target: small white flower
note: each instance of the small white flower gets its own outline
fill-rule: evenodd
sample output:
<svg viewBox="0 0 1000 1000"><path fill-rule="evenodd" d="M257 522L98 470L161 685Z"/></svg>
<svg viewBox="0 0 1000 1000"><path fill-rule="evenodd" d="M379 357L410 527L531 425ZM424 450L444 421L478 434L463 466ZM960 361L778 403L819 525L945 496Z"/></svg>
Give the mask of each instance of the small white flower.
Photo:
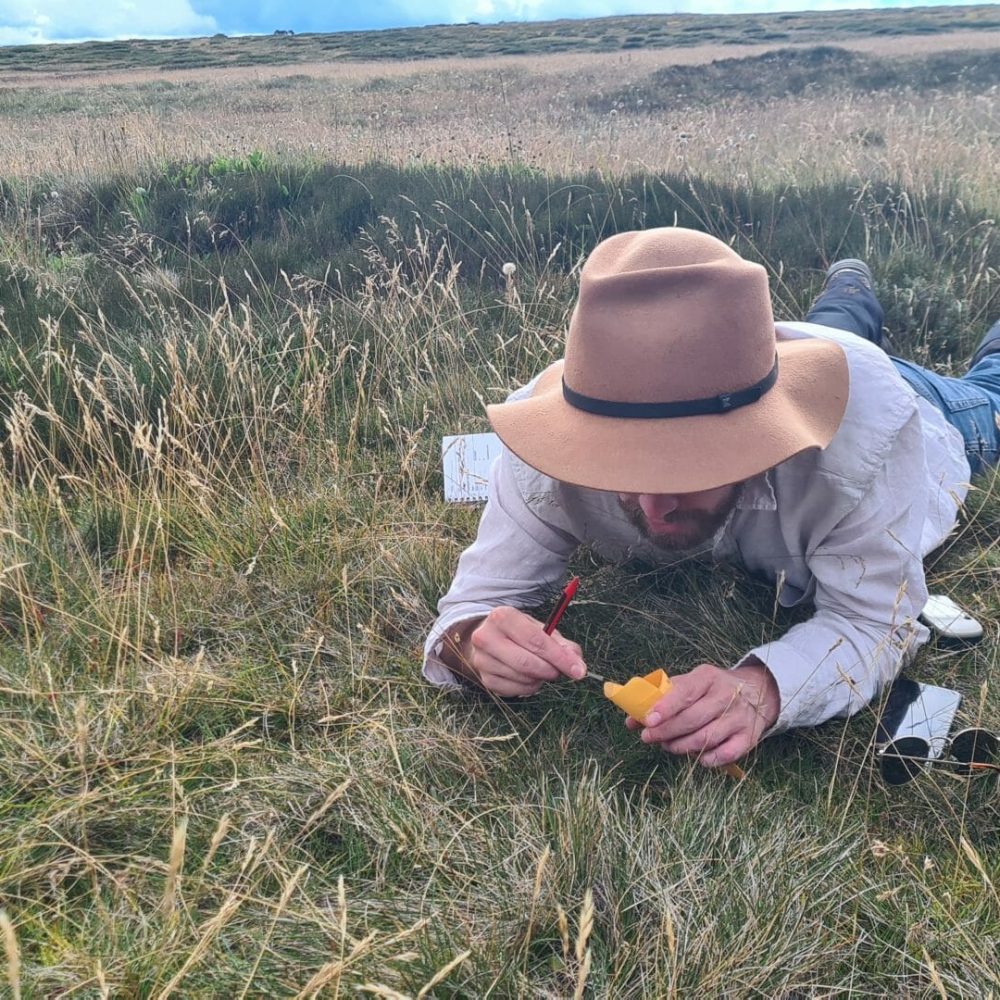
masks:
<svg viewBox="0 0 1000 1000"><path fill-rule="evenodd" d="M514 275L517 269L515 263L511 262L505 262L502 266L502 272L504 276L509 278Z"/></svg>
<svg viewBox="0 0 1000 1000"><path fill-rule="evenodd" d="M890 846L884 842L878 839L874 839L870 845L870 850L872 855L877 858L883 858L891 854L892 850Z"/></svg>

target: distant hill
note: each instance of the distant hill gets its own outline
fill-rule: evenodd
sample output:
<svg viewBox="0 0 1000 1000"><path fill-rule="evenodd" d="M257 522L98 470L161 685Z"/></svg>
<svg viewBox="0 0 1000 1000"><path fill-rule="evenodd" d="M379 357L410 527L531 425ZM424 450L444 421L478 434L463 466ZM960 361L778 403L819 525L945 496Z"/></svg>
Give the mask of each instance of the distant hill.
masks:
<svg viewBox="0 0 1000 1000"><path fill-rule="evenodd" d="M374 31L321 34L293 34L280 30L269 36L233 37L222 35L190 39L140 40L0 47L0 71L100 71L137 68L172 69L287 64L323 61L420 59L664 48L710 44L725 45L827 43L862 37L925 35L959 31L983 31L1000 29L1000 7L985 4L974 6L726 15L666 14L524 23L448 25Z"/></svg>

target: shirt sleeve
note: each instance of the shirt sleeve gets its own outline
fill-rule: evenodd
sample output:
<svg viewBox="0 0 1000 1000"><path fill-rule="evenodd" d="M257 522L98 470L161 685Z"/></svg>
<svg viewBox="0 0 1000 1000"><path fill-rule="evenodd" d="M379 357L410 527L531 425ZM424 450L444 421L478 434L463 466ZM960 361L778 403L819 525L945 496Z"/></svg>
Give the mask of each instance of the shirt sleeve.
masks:
<svg viewBox="0 0 1000 1000"><path fill-rule="evenodd" d="M782 638L753 649L740 663L752 656L763 662L774 676L781 696L780 715L770 733L793 727L815 725L834 717L851 715L869 703L928 639L928 630L916 621L927 599L921 544L927 491L918 480L924 463L918 420L912 420L903 426L885 461L857 506L821 539L811 541L805 557L816 582L814 617L788 631Z"/></svg>
<svg viewBox="0 0 1000 1000"><path fill-rule="evenodd" d="M540 604L562 583L568 561L579 542L572 534L544 520L529 503L519 482L518 469L522 464L504 448L491 467L488 498L475 541L460 557L456 574L449 590L439 602L437 618L425 642L423 676L436 686L455 687L461 684L440 658L445 632L465 621L486 616L493 607L506 606L528 608Z"/></svg>

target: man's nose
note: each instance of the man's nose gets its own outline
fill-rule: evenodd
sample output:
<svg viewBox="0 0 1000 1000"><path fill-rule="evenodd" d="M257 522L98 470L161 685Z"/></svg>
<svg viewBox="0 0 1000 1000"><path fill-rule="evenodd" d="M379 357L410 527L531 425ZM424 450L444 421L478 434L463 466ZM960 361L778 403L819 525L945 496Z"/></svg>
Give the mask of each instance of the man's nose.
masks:
<svg viewBox="0 0 1000 1000"><path fill-rule="evenodd" d="M639 494L638 501L640 508L648 521L652 523L660 520L677 509L679 505L679 499L677 495L669 494Z"/></svg>

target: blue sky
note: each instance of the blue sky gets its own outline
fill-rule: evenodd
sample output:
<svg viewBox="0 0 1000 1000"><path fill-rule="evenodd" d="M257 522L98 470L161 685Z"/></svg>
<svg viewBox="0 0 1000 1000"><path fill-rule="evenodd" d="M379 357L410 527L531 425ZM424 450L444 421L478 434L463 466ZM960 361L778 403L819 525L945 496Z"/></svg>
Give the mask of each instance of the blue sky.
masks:
<svg viewBox="0 0 1000 1000"><path fill-rule="evenodd" d="M817 9L885 8L915 6L915 0L822 0L809 4L796 0L610 0L364 0L192 0L13 0L0 0L0 44L140 37L164 37L215 34L270 33L276 29L302 31L338 31L439 23L486 22L504 20L543 20L564 17L595 17L619 14L684 12L729 13ZM924 6L951 6L964 0L932 0Z"/></svg>

